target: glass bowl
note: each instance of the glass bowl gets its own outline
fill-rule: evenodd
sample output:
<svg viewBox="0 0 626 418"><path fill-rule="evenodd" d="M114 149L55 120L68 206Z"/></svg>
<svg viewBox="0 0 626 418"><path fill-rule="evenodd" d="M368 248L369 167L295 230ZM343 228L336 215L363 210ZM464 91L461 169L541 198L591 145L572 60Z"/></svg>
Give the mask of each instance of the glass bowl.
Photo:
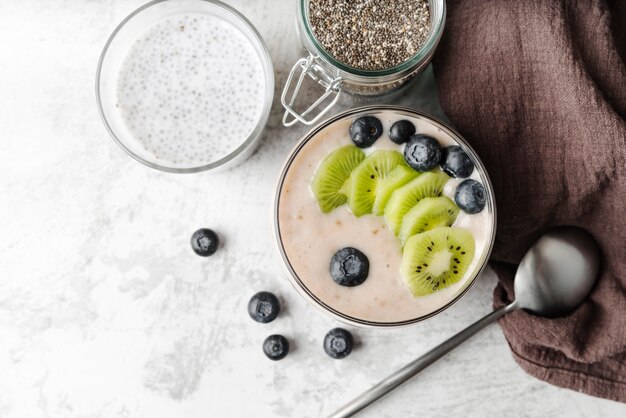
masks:
<svg viewBox="0 0 626 418"><path fill-rule="evenodd" d="M402 107L377 105L352 109L337 115L320 124L304 136L293 149L282 168L276 190L273 214L275 241L288 278L297 291L316 306L337 319L354 326L393 327L408 325L431 317L443 311L462 297L475 281L487 264L495 238L496 226L496 209L493 188L482 162L466 140L456 131L444 123L422 112ZM454 225L472 230L476 244L476 253L463 279L457 283L426 296L413 298L400 279L399 268L402 255L401 243L387 227L383 218L366 215L357 219L347 208L339 207L327 214L321 214L309 186L319 163L330 152L340 146L350 144L348 129L352 120L365 115L379 116L383 123L384 135L373 145L384 148L399 149L387 137L391 122L402 119L410 119L417 127L417 131L433 136L444 145L460 145L475 165L472 177L483 184L487 195L486 207L477 215L460 214ZM370 260L369 278L362 284L355 287L338 286L332 279L329 272L330 259L335 251L348 246L362 250ZM445 195L453 194L457 184L464 180L450 178L446 184Z"/></svg>
<svg viewBox="0 0 626 418"><path fill-rule="evenodd" d="M188 173L215 169L219 167L230 167L243 160L253 152L261 136L269 116L274 90L274 77L273 68L267 48L259 33L247 19L233 8L218 1L210 0L156 0L148 3L134 11L120 23L110 36L104 47L98 64L96 76L96 98L99 111L106 128L117 144L134 159L150 167L167 172ZM231 25L249 41L257 55L264 73L262 77L265 81L265 89L261 114L254 128L248 136L237 140L237 147L226 151L221 155L214 155L206 161L184 161L175 163L158 158L152 153L147 151L133 136L126 124L118 107L117 86L119 72L129 51L139 37L155 24L171 16L182 14L201 14L215 17Z"/></svg>

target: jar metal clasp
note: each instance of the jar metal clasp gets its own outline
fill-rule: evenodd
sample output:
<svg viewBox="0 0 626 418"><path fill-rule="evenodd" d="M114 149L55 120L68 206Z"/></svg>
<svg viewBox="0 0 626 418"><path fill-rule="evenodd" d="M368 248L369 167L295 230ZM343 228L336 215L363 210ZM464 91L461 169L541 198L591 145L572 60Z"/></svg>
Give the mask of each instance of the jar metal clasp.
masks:
<svg viewBox="0 0 626 418"><path fill-rule="evenodd" d="M283 117L282 122L284 126L289 127L298 122L308 125L314 124L336 104L340 96L341 90L341 76L334 77L325 70L318 62L318 57L312 54L307 58L302 58L296 62L290 72L281 96L281 103L286 110ZM295 110L294 104L303 82L306 76L309 76L325 89L324 93L313 103L301 113ZM287 102L288 93L291 87L294 77L299 70L300 73L290 98ZM305 118L329 99L331 98L329 103L310 118Z"/></svg>

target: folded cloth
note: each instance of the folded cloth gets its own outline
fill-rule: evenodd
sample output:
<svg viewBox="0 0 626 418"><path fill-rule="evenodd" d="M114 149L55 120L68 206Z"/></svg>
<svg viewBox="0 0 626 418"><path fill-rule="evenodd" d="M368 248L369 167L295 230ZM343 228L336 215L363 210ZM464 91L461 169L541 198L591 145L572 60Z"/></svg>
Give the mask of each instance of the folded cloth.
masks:
<svg viewBox="0 0 626 418"><path fill-rule="evenodd" d="M494 184L499 217L492 263L500 279L494 293L494 305L499 308L513 299L512 279L517 265L531 244L552 226L577 225L589 230L598 240L603 251L603 273L586 303L565 318L545 319L518 310L499 321L516 360L528 373L553 384L626 403L626 23L626 2L594 0L534 1L504 0L448 0L448 17L445 32L434 62L442 107L457 128L470 142L484 162Z"/></svg>

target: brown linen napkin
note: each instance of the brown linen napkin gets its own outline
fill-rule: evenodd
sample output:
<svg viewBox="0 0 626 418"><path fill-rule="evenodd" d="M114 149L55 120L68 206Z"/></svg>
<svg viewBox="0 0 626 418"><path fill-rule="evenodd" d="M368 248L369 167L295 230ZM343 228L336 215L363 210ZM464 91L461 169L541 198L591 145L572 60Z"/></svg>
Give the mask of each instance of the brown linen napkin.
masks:
<svg viewBox="0 0 626 418"><path fill-rule="evenodd" d="M516 360L528 373L553 384L626 403L626 11L626 1L607 2L599 0L554 1L484 0L449 0L446 30L434 62L442 107L457 128L471 143L485 163L495 188L498 212L498 232L491 261L501 281L494 291L494 306L499 307L513 299L512 279L516 266L529 246L551 226L576 225L586 228L598 239L604 254L602 275L590 298L567 318L543 319L521 311L505 316L500 323Z"/></svg>

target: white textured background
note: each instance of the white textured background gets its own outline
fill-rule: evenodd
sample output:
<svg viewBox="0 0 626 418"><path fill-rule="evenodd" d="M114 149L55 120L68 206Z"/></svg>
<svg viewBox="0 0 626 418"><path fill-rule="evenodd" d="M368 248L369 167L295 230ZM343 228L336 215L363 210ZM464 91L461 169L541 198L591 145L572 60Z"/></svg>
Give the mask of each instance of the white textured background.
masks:
<svg viewBox="0 0 626 418"><path fill-rule="evenodd" d="M321 349L323 335L337 323L302 300L287 283L273 248L270 212L274 183L283 158L305 129L282 129L279 104L275 102L269 128L257 153L243 165L222 174L170 175L145 168L126 156L107 135L95 106L94 81L97 60L108 35L123 17L140 5L142 1L0 0L0 367L0 417L315 417L329 412L397 368L490 310L494 277L485 275L460 302L438 317L412 327L396 330L353 330L360 344L350 357L341 361L330 360ZM626 416L626 406L549 386L524 374L515 364L499 328L494 325L362 415L372 417L579 417ZM232 1L256 25L268 43L276 69L277 89L282 88L286 73L298 55L294 26L294 0ZM246 316L247 299L258 290L274 290L284 302L284 314L268 326L255 323ZM191 232L202 226L215 228L225 239L225 246L215 256L205 260L192 254L188 243ZM263 357L260 342L271 333L283 333L292 341L293 350L285 360L274 363Z"/></svg>

